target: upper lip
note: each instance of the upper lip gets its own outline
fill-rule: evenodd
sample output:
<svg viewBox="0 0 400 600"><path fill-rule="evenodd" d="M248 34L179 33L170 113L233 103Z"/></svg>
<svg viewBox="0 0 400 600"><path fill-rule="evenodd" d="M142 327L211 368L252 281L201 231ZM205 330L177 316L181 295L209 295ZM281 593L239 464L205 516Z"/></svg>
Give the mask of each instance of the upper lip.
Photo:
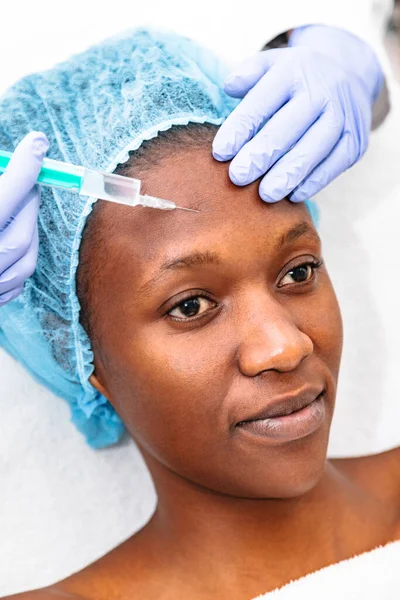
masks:
<svg viewBox="0 0 400 600"><path fill-rule="evenodd" d="M237 424L246 421L258 420L288 415L293 412L301 410L312 403L324 390L325 388L307 387L277 398L254 414L242 418Z"/></svg>

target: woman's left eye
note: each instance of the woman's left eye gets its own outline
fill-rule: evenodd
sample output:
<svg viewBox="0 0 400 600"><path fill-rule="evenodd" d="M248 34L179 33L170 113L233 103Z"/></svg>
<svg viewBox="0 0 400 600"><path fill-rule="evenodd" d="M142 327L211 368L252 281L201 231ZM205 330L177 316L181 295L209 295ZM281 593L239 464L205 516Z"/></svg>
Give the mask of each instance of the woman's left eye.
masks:
<svg viewBox="0 0 400 600"><path fill-rule="evenodd" d="M212 306L216 304L207 298L200 296L193 296L182 301L167 313L168 315L180 320L188 320L193 317L196 317L205 312Z"/></svg>
<svg viewBox="0 0 400 600"><path fill-rule="evenodd" d="M284 276L280 283L278 287L282 287L289 284L293 283L293 280L283 284L286 278L290 277L294 279L294 283L305 283L312 279L316 270L323 265L322 261L311 261L307 263L304 263L293 268Z"/></svg>

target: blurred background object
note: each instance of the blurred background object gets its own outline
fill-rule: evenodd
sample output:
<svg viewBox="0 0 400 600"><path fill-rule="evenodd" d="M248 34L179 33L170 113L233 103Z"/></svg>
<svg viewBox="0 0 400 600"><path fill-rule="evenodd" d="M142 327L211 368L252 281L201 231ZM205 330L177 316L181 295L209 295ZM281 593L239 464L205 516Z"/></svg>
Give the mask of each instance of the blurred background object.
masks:
<svg viewBox="0 0 400 600"><path fill-rule="evenodd" d="M391 63L397 78L400 82L400 0L396 0L393 15L390 21L385 42L385 46L390 58Z"/></svg>

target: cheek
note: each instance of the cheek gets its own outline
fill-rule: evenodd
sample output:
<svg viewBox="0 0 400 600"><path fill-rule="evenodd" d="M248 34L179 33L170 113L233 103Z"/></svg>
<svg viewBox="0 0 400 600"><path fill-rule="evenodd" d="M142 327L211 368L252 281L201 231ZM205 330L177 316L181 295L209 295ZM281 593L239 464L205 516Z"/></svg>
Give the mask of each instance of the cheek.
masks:
<svg viewBox="0 0 400 600"><path fill-rule="evenodd" d="M125 335L130 344L123 342L111 350L112 361L107 363L107 383L119 414L133 437L151 453L163 457L185 453L193 443L204 444L206 426L214 424L221 419L221 405L228 392L229 377L224 376L227 366L226 356L231 352L228 341L221 341L219 327L207 327L194 333L170 334L162 333L159 326L153 326L137 337ZM199 422L204 426L195 428Z"/></svg>
<svg viewBox="0 0 400 600"><path fill-rule="evenodd" d="M336 379L338 375L342 350L343 340L343 328L341 314L338 302L332 285L327 275L325 273L323 285L312 299L303 306L302 323L302 330L312 339L314 347L314 352L325 364Z"/></svg>

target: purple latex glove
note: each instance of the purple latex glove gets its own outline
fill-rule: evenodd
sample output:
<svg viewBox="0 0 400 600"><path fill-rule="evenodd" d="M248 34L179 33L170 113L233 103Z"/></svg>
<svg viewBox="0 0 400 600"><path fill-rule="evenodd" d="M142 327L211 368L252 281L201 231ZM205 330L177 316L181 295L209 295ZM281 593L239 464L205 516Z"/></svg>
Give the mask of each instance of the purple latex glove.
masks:
<svg viewBox="0 0 400 600"><path fill-rule="evenodd" d="M225 89L232 97L244 98L222 125L213 141L213 156L220 161L230 160L229 173L232 182L241 186L249 184L264 175L259 187L260 196L264 201L273 202L289 197L294 202L309 199L360 158L367 148L372 116L372 106L383 84L383 73L373 50L364 42L347 32L331 27L315 25L296 29L290 37L289 48L276 49L260 52L243 63L225 82Z"/></svg>
<svg viewBox="0 0 400 600"><path fill-rule="evenodd" d="M38 234L37 219L40 200L40 187L35 183L42 166L42 162L49 145L47 138L42 132L32 131L22 140L16 148L4 174L0 178L0 306L14 299L21 293L25 281L35 271L38 252Z"/></svg>

